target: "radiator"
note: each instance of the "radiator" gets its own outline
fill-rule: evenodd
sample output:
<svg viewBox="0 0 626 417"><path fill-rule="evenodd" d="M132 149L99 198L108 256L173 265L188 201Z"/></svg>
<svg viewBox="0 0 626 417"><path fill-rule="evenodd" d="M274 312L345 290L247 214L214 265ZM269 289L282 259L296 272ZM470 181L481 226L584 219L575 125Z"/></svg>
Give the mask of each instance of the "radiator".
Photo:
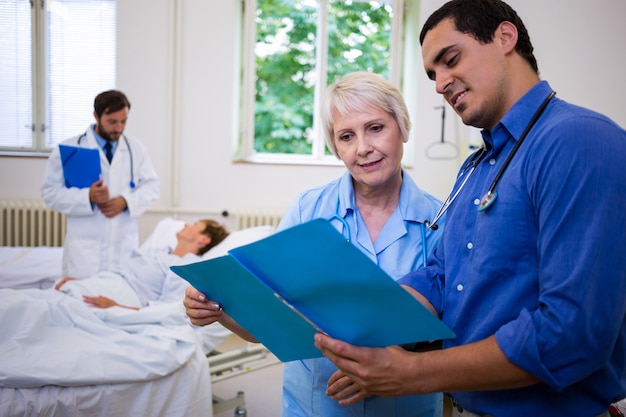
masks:
<svg viewBox="0 0 626 417"><path fill-rule="evenodd" d="M251 210L247 211L237 211L235 214L235 230L239 230L252 227L259 226L268 225L276 227L281 220L282 214L276 211Z"/></svg>
<svg viewBox="0 0 626 417"><path fill-rule="evenodd" d="M48 208L43 201L31 200L0 200L0 246L24 246L28 247L43 246L62 246L66 230L66 219L64 215Z"/></svg>

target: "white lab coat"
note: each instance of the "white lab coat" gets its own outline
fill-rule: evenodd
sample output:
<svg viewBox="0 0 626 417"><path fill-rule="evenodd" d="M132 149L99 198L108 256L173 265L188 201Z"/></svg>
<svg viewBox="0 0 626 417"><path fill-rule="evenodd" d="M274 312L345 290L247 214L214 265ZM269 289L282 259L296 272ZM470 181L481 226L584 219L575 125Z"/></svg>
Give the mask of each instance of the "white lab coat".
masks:
<svg viewBox="0 0 626 417"><path fill-rule="evenodd" d="M120 139L110 165L94 136L91 125L84 134L78 135L63 142L68 145L99 149L103 183L108 186L110 199L121 195L126 201L128 209L113 218L106 218L96 206L89 202L89 188L66 188L64 180L62 166L58 146L53 150L48 160L45 177L40 191L42 197L48 206L67 215L67 230L64 243L63 260L63 276L82 278L90 276L99 271L117 270L122 261L128 259L134 250L138 248L138 231L137 218L153 203L159 198L159 180L144 145L134 138L124 135ZM131 159L132 159L134 190L130 187L131 177Z"/></svg>

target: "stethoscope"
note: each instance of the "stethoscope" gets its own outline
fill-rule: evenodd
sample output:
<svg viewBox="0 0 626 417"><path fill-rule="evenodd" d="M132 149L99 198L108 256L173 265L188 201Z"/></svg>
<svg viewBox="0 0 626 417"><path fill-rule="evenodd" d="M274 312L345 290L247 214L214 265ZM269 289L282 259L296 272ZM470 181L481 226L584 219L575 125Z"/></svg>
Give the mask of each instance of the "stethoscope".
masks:
<svg viewBox="0 0 626 417"><path fill-rule="evenodd" d="M133 158L132 151L126 136L123 133L122 136L126 144L129 153L130 161L130 175L131 179L129 183L130 188L133 189L137 186L136 185L134 181L134 173ZM87 136L87 131L86 131L78 137L77 141L77 145L80 145L82 139Z"/></svg>
<svg viewBox="0 0 626 417"><path fill-rule="evenodd" d="M477 209L481 212L488 210L496 200L498 196L496 188L499 183L502 176L528 134L543 112L552 98L557 94L553 90L544 100L540 106L533 115L519 139L515 144L501 167L498 171L488 190L481 199ZM438 229L437 222L456 198L477 166L487 154L487 149L483 146L479 151L476 151L464 165L458 178L465 176L460 186L449 193L446 199L437 212L432 222L426 220L425 223L428 228L434 230ZM470 171L465 175L465 171L470 167Z"/></svg>
<svg viewBox="0 0 626 417"><path fill-rule="evenodd" d="M349 244L350 240L350 228L348 223L345 218L339 215L338 211L327 219L330 223L333 220L338 220L342 225L342 233ZM422 254L423 266L426 266L427 254L427 245L425 233L426 226L425 223L420 223L420 228L422 243Z"/></svg>

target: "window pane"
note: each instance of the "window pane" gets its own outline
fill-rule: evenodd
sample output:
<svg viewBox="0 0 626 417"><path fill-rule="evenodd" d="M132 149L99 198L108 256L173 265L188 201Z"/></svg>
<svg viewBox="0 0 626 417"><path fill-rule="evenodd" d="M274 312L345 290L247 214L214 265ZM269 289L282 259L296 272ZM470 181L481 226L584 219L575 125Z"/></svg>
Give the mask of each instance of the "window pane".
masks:
<svg viewBox="0 0 626 417"><path fill-rule="evenodd" d="M23 0L1 0L0 5L0 92L0 127L0 146L31 148L33 137L31 72L32 62L31 48L32 44L31 31L31 9L29 1Z"/></svg>
<svg viewBox="0 0 626 417"><path fill-rule="evenodd" d="M94 123L93 110L93 100L98 93L115 87L115 79L116 5L115 0L48 0L46 13L48 23L47 66L48 90L46 107L48 115L46 134L46 146L51 147L61 141L84 131L90 123Z"/></svg>
<svg viewBox="0 0 626 417"><path fill-rule="evenodd" d="M338 81L342 76L355 71L367 71L377 73L389 79L389 70L391 62L391 47L392 7L390 3L375 1L345 1L339 0L329 2L328 30L328 57L327 78L328 84ZM331 155L331 152L326 145L325 150L325 155Z"/></svg>
<svg viewBox="0 0 626 417"><path fill-rule="evenodd" d="M256 87L254 148L257 153L311 154L314 140L324 140L312 137L313 118L317 116L314 106L315 88L325 88L317 84L320 71L327 71L327 80L330 84L346 73L356 71L369 71L379 73L388 78L391 55L390 45L392 20L392 2L331 0L328 8L327 27L318 27L319 0L258 0L256 22ZM328 59L327 68L322 68L316 47L318 40L328 38Z"/></svg>
<svg viewBox="0 0 626 417"><path fill-rule="evenodd" d="M308 0L258 0L256 58L257 76L255 114L255 152L280 153L311 154L311 143L308 137L312 128L313 101L314 93L315 49L318 5L316 1Z"/></svg>
<svg viewBox="0 0 626 417"><path fill-rule="evenodd" d="M329 12L329 23L328 33L329 37L328 82L333 83L345 74L356 71L367 71L380 74L388 79L391 53L390 45L391 37L392 7L389 3L374 1L331 1Z"/></svg>

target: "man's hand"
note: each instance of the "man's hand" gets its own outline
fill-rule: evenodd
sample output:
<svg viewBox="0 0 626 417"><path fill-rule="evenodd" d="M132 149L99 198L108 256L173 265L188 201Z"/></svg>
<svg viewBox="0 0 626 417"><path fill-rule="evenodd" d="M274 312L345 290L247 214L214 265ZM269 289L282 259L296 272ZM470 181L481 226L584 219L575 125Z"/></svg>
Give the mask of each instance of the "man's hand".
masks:
<svg viewBox="0 0 626 417"><path fill-rule="evenodd" d="M102 203L98 204L98 207L103 214L108 218L112 218L116 216L125 210L127 206L126 200L122 197L117 197Z"/></svg>
<svg viewBox="0 0 626 417"><path fill-rule="evenodd" d="M340 370L338 370L328 379L327 386L326 395L330 396L333 400L337 400L342 405L352 404L370 396L366 391L353 381Z"/></svg>
<svg viewBox="0 0 626 417"><path fill-rule="evenodd" d="M104 185L104 181L101 179L92 184L89 190L89 198L91 203L94 204L99 205L108 201L109 197L108 186Z"/></svg>
<svg viewBox="0 0 626 417"><path fill-rule="evenodd" d="M327 393L336 399L340 399L339 403L343 405L353 404L371 395L378 395L388 397L398 396L413 393L410 386L403 381L402 375L411 369L409 365L416 354L405 350L398 346L383 348L358 347L332 338L319 332L315 337L315 346L343 372L349 379L351 383L342 382L337 373L329 380ZM342 395L342 391L351 384L355 385Z"/></svg>
<svg viewBox="0 0 626 417"><path fill-rule="evenodd" d="M94 297L85 295L83 295L83 300L88 304L94 307L101 308L108 308L116 306L129 309L138 310L140 308L122 305L111 299L102 295Z"/></svg>
<svg viewBox="0 0 626 417"><path fill-rule="evenodd" d="M107 297L99 295L95 297L83 295L83 300L87 303L95 307L102 308L107 308L119 305L118 303L111 299Z"/></svg>
<svg viewBox="0 0 626 417"><path fill-rule="evenodd" d="M76 280L76 278L70 277L65 277L59 281L54 287L55 290L60 290L60 289L65 283L69 281Z"/></svg>

